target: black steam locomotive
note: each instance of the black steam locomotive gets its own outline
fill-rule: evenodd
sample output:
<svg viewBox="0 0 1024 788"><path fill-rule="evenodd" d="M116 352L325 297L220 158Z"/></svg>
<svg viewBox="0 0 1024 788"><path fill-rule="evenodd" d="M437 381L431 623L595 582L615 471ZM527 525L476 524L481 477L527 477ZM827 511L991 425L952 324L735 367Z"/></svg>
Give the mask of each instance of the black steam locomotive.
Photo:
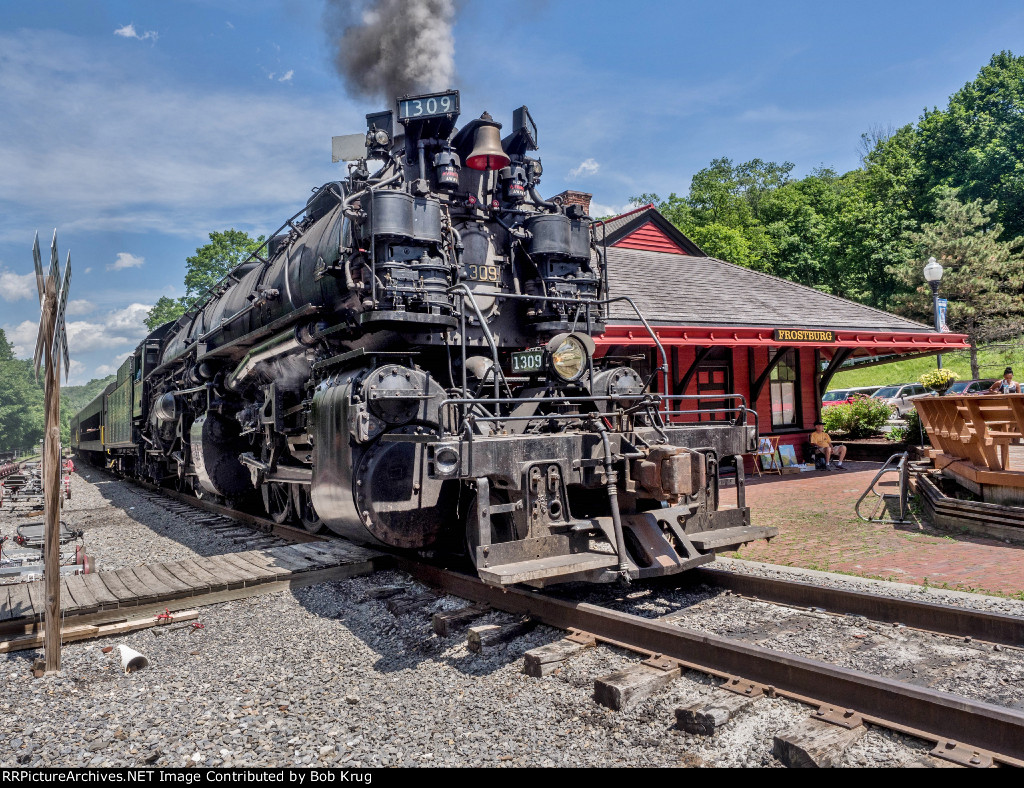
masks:
<svg viewBox="0 0 1024 788"><path fill-rule="evenodd" d="M526 107L515 110L509 135L486 113L456 130L460 94L450 91L400 99L396 111L367 115L368 130L342 181L327 183L257 252L179 319L154 331L128 359L107 391L73 418L72 433L77 452L117 470L237 504L260 495L270 517L392 548L466 553L484 580L497 584L634 579L675 573L714 559L714 552L774 533L751 525L742 494L742 455L756 446L756 429L741 401L720 422L687 421L689 399L654 393L657 372L640 374L626 358L596 358L593 336L601 334L611 302L629 298L608 292L604 247L590 217L579 207L542 199L536 127ZM718 507L719 466L735 464L740 492L736 508Z"/></svg>

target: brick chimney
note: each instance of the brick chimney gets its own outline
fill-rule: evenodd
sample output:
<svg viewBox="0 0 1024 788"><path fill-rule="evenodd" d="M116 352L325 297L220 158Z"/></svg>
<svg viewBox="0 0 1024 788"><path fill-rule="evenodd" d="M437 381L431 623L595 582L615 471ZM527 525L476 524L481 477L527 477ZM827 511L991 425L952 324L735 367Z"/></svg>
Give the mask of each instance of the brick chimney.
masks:
<svg viewBox="0 0 1024 788"><path fill-rule="evenodd" d="M590 205L592 198L592 194L571 190L567 190L552 198L552 200L561 200L564 205L578 205L582 207L585 213L589 215L590 211Z"/></svg>

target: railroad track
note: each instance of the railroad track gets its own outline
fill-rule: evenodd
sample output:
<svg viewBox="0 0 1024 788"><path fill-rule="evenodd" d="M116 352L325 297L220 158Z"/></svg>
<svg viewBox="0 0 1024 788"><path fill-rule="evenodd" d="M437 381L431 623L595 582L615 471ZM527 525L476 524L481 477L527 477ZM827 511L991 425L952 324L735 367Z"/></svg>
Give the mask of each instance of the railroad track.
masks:
<svg viewBox="0 0 1024 788"><path fill-rule="evenodd" d="M373 559L375 568L397 568L426 585L473 603L464 610L435 615L435 631L448 635L489 610L503 611L524 619L505 627L469 628L470 646L480 647L513 639L537 623L567 631L567 638L526 654L526 671L532 675L545 675L586 648L603 644L623 648L644 658L620 671L595 680L595 700L621 709L666 687L685 670L695 670L723 680L713 699L677 711L677 723L693 731L711 732L762 697L782 697L814 707L806 727L792 734L783 748L798 752L795 760L824 761L857 738L869 724L935 743L931 755L962 766L1024 766L1024 712L772 649L707 632L698 632L680 626L678 612L651 619L547 591L519 587L496 588L464 573L400 555L389 554ZM1024 646L1024 620L1007 615L741 574L720 569L701 568L678 578L675 584L659 582L659 589L701 584L765 602L846 615L1017 648ZM193 508L209 513L210 519L199 522L229 535L239 522L257 530L268 545L290 542L335 541L186 495L149 486L146 498L170 497L184 514ZM240 532L235 537L251 547L253 536ZM418 600L413 599L401 610L416 610Z"/></svg>

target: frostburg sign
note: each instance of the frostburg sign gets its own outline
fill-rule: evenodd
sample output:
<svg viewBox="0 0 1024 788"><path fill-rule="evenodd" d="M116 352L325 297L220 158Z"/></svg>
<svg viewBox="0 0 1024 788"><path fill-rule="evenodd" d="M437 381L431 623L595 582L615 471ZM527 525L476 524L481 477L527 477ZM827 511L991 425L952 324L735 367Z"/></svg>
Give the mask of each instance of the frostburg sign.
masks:
<svg viewBox="0 0 1024 788"><path fill-rule="evenodd" d="M829 343L836 342L835 330L786 329L777 329L774 330L774 340L778 342L798 342Z"/></svg>

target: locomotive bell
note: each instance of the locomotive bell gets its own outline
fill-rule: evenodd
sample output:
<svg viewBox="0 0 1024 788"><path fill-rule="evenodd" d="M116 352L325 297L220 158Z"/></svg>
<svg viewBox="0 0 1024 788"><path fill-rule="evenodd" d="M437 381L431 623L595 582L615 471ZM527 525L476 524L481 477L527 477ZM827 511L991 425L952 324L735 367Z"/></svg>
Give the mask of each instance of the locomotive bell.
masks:
<svg viewBox="0 0 1024 788"><path fill-rule="evenodd" d="M474 133L474 147L466 161L467 166L478 171L498 170L508 166L511 161L509 157L502 148L500 134L500 124L494 121L486 111L481 117L479 124Z"/></svg>

